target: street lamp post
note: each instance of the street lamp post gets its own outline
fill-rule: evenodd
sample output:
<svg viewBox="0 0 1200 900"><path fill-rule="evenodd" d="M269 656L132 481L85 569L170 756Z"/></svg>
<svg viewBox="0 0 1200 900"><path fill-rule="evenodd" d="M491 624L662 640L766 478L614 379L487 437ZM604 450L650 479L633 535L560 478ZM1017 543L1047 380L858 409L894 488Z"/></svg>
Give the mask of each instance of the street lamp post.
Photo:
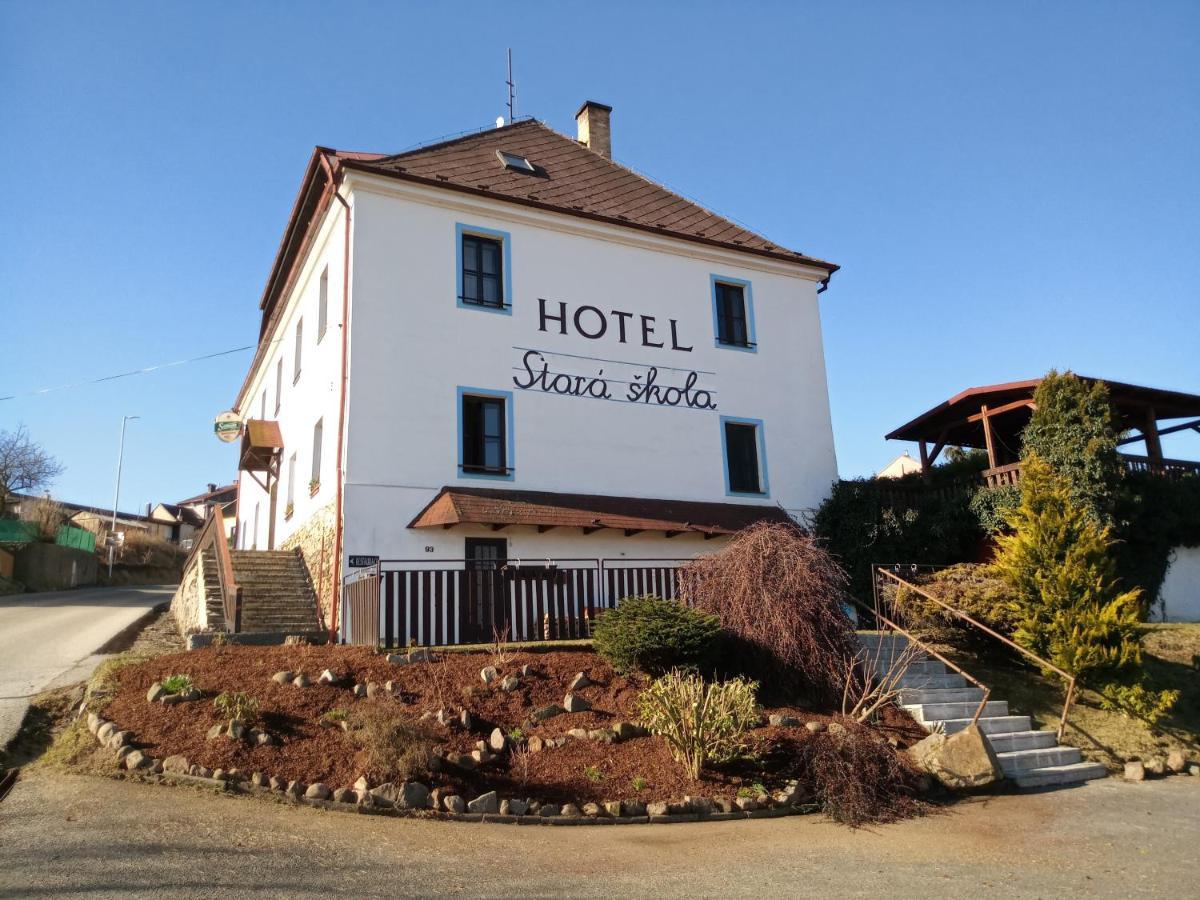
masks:
<svg viewBox="0 0 1200 900"><path fill-rule="evenodd" d="M122 420L114 498L109 536L108 575L111 580L115 552L117 511L119 499L123 459L123 452L126 426L128 421L141 418L137 416L130 416L126 415Z"/></svg>

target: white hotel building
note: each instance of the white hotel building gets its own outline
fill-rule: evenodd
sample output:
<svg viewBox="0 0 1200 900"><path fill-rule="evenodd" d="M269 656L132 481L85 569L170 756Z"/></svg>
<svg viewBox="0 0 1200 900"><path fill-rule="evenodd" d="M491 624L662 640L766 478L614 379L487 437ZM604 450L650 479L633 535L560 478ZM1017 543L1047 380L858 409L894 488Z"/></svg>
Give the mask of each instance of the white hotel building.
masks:
<svg viewBox="0 0 1200 900"><path fill-rule="evenodd" d="M821 502L837 477L817 298L837 266L778 246L612 161L608 107L589 101L578 111L578 140L531 119L393 156L315 149L262 298L259 346L234 407L244 422L235 547L243 550L300 549L316 587L325 627L344 628L345 604L330 601L355 572L351 557L379 557L383 640L435 642L474 616L450 605L469 603L439 571L500 569L540 584L538 572L659 565L712 550L729 532L760 519L801 518ZM434 571L420 586L423 608L414 619L412 584L391 572ZM530 633L529 618L513 608L512 628L514 637ZM569 605L604 605L572 588Z"/></svg>

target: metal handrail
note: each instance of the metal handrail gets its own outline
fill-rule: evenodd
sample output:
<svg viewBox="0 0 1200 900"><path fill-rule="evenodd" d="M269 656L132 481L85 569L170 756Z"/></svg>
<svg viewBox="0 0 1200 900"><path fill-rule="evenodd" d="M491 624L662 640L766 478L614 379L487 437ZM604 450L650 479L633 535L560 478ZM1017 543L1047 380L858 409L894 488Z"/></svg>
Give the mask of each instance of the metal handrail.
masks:
<svg viewBox="0 0 1200 900"><path fill-rule="evenodd" d="M983 696L971 720L971 725L976 725L990 697L991 689L946 657L934 650L930 645L888 618L877 610L873 610L864 603L851 596L852 602L866 611L871 612L879 622L883 623L893 630L902 634L925 652L938 660L963 677L967 681L983 691Z"/></svg>
<svg viewBox="0 0 1200 900"><path fill-rule="evenodd" d="M877 566L874 571L891 579L898 584L913 591L975 627L1036 662L1042 667L1056 673L1067 681L1067 691L1056 737L1061 741L1065 731L1069 710L1074 698L1076 680L1074 676L1025 648L964 612L946 603L918 586L883 568ZM882 615L876 611L875 614L882 619Z"/></svg>

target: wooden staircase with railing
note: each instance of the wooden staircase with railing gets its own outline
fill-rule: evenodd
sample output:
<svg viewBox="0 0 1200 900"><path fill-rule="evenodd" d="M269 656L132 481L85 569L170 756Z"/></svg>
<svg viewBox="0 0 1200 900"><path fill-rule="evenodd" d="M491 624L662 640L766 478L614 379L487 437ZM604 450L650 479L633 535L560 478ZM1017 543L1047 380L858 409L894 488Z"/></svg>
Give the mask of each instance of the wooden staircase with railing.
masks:
<svg viewBox="0 0 1200 900"><path fill-rule="evenodd" d="M202 610L201 633L189 637L189 646L204 646L214 634L225 633L236 643L266 644L281 643L288 637L295 636L319 643L328 639L318 612L315 591L305 562L299 551L238 551L229 549L220 515L213 515L205 524L184 566L185 579L193 566L198 568L197 574Z"/></svg>

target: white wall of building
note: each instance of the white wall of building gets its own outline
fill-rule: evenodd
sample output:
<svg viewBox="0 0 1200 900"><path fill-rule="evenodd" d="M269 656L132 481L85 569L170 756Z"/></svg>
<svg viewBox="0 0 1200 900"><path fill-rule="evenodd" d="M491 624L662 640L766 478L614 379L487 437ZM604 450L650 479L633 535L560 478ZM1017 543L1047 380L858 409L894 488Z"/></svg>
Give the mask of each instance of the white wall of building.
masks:
<svg viewBox="0 0 1200 900"><path fill-rule="evenodd" d="M1171 560L1160 591L1160 600L1166 621L1183 622L1200 622L1200 547L1177 547L1172 551Z"/></svg>
<svg viewBox="0 0 1200 900"><path fill-rule="evenodd" d="M284 310L272 334L270 350L256 371L240 411L244 419L263 418L265 393L265 419L278 421L285 446L282 456L275 520L275 547L280 544L318 510L334 500L336 492L336 441L341 360L341 336L344 236L344 211L336 201L327 213L286 301ZM248 473L242 472L239 480L238 511L240 548L268 548L270 496ZM320 485L316 494L310 496L313 458L313 430L318 420L322 420L324 439L320 462ZM324 336L319 336L318 308L322 273L327 271L327 322ZM286 516L289 462L294 452L296 457L292 516ZM294 378L296 323L303 319L300 379ZM278 414L276 410L276 365L283 359L283 374ZM255 533L256 506L258 527Z"/></svg>
<svg viewBox="0 0 1200 900"><path fill-rule="evenodd" d="M511 556L554 557L689 556L715 546L695 536L634 535L561 528L539 536L534 529L407 529L408 522L445 485L453 485L777 505L798 516L820 505L836 476L817 296L817 274L776 261L505 204L355 174L349 181L354 193L354 247L345 503L345 553L398 557L461 558L465 535L508 537ZM611 392L622 397L633 375L658 365L660 384L680 384L692 369L717 402L717 410L679 408L567 396L517 388L513 376L523 378L522 347L542 350L553 371L608 378ZM509 481L462 477L458 470L457 386L512 392L515 473ZM513 308L510 315L456 306L456 223L508 233ZM770 495L761 499L726 496L720 419L724 415L763 421ZM714 347L711 275L750 281L758 352ZM602 339L539 330L539 297L574 310L583 305L629 312L625 344L618 340L618 320L610 316ZM653 316L658 349L642 346L639 315ZM692 351L671 350L670 320L676 320L678 342ZM252 505L238 507L244 521L252 514ZM599 324L586 313L589 329Z"/></svg>

